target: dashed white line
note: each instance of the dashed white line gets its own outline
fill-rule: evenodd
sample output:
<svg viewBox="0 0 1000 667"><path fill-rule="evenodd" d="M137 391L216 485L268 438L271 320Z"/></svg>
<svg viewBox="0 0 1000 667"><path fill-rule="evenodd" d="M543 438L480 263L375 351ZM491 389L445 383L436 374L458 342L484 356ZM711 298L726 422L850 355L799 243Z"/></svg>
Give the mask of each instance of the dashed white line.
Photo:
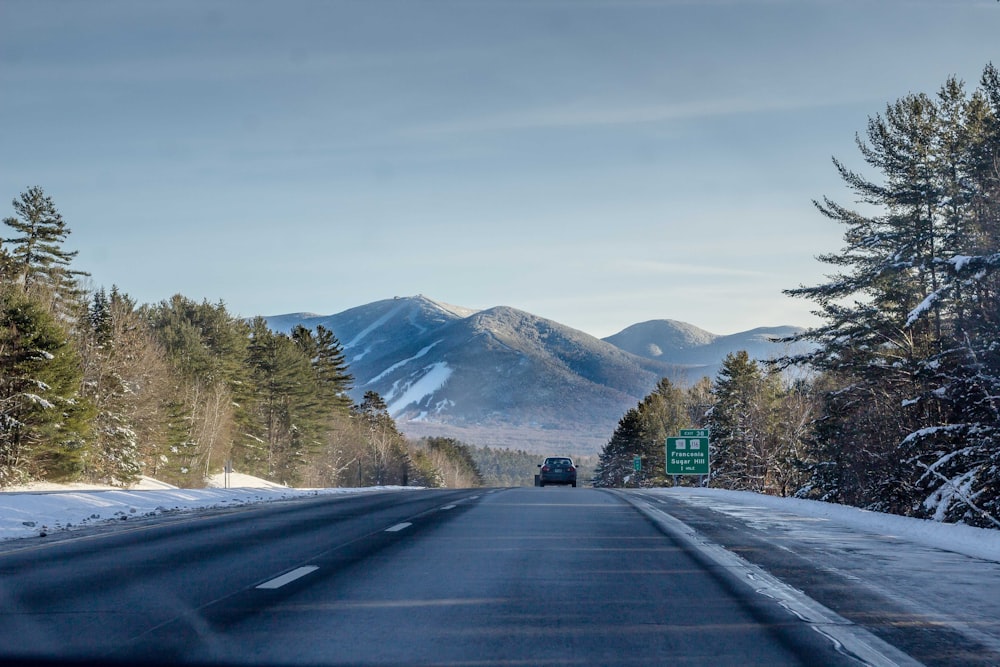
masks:
<svg viewBox="0 0 1000 667"><path fill-rule="evenodd" d="M385 530L385 532L397 532L403 530L413 524L405 521L404 523L400 523L390 527Z"/></svg>
<svg viewBox="0 0 1000 667"><path fill-rule="evenodd" d="M261 584L256 587L258 589L277 589L310 573L318 569L318 566L303 566Z"/></svg>
<svg viewBox="0 0 1000 667"><path fill-rule="evenodd" d="M453 504L451 505L447 505L440 508L442 510L448 510L453 509L457 506Z"/></svg>

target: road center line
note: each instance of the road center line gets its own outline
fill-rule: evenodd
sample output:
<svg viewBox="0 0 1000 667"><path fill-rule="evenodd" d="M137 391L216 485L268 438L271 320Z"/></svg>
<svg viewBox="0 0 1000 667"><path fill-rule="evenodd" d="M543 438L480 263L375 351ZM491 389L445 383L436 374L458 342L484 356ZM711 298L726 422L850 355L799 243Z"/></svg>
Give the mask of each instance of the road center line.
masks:
<svg viewBox="0 0 1000 667"><path fill-rule="evenodd" d="M385 532L397 532L403 530L413 524L405 521L404 523L400 523L390 527L385 530Z"/></svg>
<svg viewBox="0 0 1000 667"><path fill-rule="evenodd" d="M318 569L318 566L303 566L261 584L256 587L258 589L277 589L310 573Z"/></svg>

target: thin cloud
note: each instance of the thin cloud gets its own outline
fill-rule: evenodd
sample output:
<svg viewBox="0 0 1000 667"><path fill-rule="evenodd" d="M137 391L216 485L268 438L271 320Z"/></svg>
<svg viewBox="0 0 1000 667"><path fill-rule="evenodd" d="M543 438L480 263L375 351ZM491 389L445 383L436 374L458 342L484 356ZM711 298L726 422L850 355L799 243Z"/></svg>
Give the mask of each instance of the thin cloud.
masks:
<svg viewBox="0 0 1000 667"><path fill-rule="evenodd" d="M738 276L748 277L766 276L770 273L757 270L740 269L729 267L698 263L666 262L652 260L630 259L623 259L612 262L611 267L615 270L645 275L673 275L696 276Z"/></svg>
<svg viewBox="0 0 1000 667"><path fill-rule="evenodd" d="M438 135L465 134L542 129L572 129L589 127L631 125L649 123L660 123L715 116L737 115L753 113L824 108L849 104L854 102L842 98L834 101L754 99L701 100L663 105L639 105L614 107L583 103L532 109L424 125L412 129L409 133L417 135Z"/></svg>

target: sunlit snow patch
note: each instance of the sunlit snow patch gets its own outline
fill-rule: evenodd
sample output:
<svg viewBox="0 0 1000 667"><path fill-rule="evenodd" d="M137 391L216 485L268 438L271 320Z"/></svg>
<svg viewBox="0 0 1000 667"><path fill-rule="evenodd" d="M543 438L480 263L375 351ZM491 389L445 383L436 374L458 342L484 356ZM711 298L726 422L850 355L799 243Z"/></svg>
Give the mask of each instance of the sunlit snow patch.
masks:
<svg viewBox="0 0 1000 667"><path fill-rule="evenodd" d="M395 416L407 406L413 403L418 403L424 398L432 394L443 387L453 372L446 362L441 361L426 367L427 371L421 378L409 386L403 394L388 406L389 414Z"/></svg>

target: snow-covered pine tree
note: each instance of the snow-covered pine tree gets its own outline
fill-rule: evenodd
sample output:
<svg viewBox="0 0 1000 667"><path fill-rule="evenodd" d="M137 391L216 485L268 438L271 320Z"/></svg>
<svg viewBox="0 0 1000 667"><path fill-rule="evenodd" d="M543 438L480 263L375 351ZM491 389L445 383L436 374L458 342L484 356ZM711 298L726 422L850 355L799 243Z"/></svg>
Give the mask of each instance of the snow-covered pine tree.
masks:
<svg viewBox="0 0 1000 667"><path fill-rule="evenodd" d="M705 423L711 433L711 485L725 488L777 493L782 484L777 479L783 472L783 465L788 457L786 450L790 441L783 432L788 427L779 422L781 401L784 392L778 372L763 368L743 350L726 355L713 386L714 403Z"/></svg>
<svg viewBox="0 0 1000 667"><path fill-rule="evenodd" d="M72 478L81 471L92 409L90 404L80 393L82 373L79 355L65 331L44 306L22 291L8 284L0 286L0 486L36 479L60 481Z"/></svg>
<svg viewBox="0 0 1000 667"><path fill-rule="evenodd" d="M994 268L997 249L996 219L997 101L995 69L985 69L982 90L967 98L962 83L949 78L935 99L923 94L906 96L869 121L866 141L857 142L864 159L881 177L877 183L835 161L839 173L867 210L853 210L826 199L816 205L823 214L846 227L844 251L819 258L841 270L823 285L787 290L790 295L815 300L826 323L799 337L818 345L814 352L799 358L825 374L826 394L822 418L817 422L814 476L808 485L814 493L869 507L906 514L932 513L938 518L987 519L977 508L991 496L995 505L997 466L987 462L995 459L997 416L989 416L998 385L993 384L995 345L998 335Z"/></svg>
<svg viewBox="0 0 1000 667"><path fill-rule="evenodd" d="M943 521L960 521L981 526L1000 527L1000 346L1000 175L1000 73L990 65L983 73L980 89L967 98L961 86L952 81L941 90L942 142L941 179L945 202L942 243L947 252L941 263L941 284L908 316L911 323L927 317L927 304L932 304L945 314L939 353L927 360L925 373L932 378L934 389L918 399L936 405L946 418L910 434L903 443L920 475L916 485L923 497L917 512Z"/></svg>

